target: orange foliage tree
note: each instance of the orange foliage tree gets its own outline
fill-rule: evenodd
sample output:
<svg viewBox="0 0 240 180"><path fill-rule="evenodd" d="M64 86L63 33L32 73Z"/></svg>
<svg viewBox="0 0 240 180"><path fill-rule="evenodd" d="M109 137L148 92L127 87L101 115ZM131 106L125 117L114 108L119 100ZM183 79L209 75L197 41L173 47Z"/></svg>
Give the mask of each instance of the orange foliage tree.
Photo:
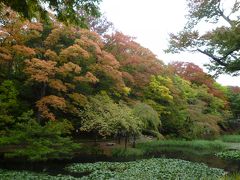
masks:
<svg viewBox="0 0 240 180"><path fill-rule="evenodd" d="M141 45L134 41L134 38L125 35L119 32L113 33L115 34L105 36L105 49L116 57L120 65L120 68L122 72L124 81L130 86L136 90L140 88L141 89L145 87L150 81L151 76L160 74L163 68L163 64L150 50L143 47Z"/></svg>

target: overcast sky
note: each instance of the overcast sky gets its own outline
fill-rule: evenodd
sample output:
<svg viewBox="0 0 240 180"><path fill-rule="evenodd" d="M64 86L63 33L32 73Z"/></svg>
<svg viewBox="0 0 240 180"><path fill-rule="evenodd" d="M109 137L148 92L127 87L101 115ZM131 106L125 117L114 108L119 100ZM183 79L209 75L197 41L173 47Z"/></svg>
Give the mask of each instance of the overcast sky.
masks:
<svg viewBox="0 0 240 180"><path fill-rule="evenodd" d="M107 16L108 20L112 22L117 30L123 32L124 34L136 37L136 41L140 43L143 46L150 49L154 53L158 56L159 59L163 60L166 64L172 61L183 61L192 62L198 65L203 68L203 64L208 63L209 59L204 55L198 53L194 54L187 53L175 54L166 54L162 51L167 48L168 44L168 34L171 33L177 32L183 28L186 21L185 16L187 11L186 8L186 4L185 0L103 0L100 7L102 12ZM227 85L240 86L239 77L233 77L225 75L221 75L217 80L220 84ZM232 1L230 0L226 0L227 2ZM200 27L204 30L205 27Z"/></svg>

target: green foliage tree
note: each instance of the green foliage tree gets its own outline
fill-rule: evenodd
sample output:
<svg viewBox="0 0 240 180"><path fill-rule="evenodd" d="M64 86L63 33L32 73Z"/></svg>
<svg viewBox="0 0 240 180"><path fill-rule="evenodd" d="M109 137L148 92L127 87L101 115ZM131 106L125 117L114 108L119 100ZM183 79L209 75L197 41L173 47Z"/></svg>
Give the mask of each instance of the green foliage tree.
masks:
<svg viewBox="0 0 240 180"><path fill-rule="evenodd" d="M142 122L143 126L142 129L142 133L145 134L155 136L159 139L163 138L161 137L163 136L159 133L159 129L160 131L162 124L159 115L150 105L143 103L137 103L133 108L134 115L139 118Z"/></svg>
<svg viewBox="0 0 240 180"><path fill-rule="evenodd" d="M2 83L0 86L0 125L0 134L5 134L7 129L12 126L15 122L14 112L16 111L19 105L17 100L18 92L13 82L14 81L6 80L2 82Z"/></svg>
<svg viewBox="0 0 240 180"><path fill-rule="evenodd" d="M43 126L39 124L33 116L33 111L28 111L21 116L17 118L18 123L17 123L10 129L9 129L5 135L0 137L0 146L5 148L4 156L9 158L18 157L25 158L32 161L41 161L49 159L56 159L71 158L76 150L80 148L79 144L74 143L67 135L69 135L72 129L72 125L68 121L64 120L60 122L48 122Z"/></svg>
<svg viewBox="0 0 240 180"><path fill-rule="evenodd" d="M80 130L82 131L91 132L97 135L104 137L116 135L120 133L124 134L124 136L128 136L132 134L136 135L140 134L142 124L138 117L136 117L131 109L127 105L120 103L121 104L114 103L112 99L104 92L100 94L90 98L89 103L85 108L83 113L83 117L81 126Z"/></svg>
<svg viewBox="0 0 240 180"><path fill-rule="evenodd" d="M141 119L144 125L144 128L147 129L151 130L158 131L161 126L161 122L158 114L152 107L147 104L143 103L139 103L135 105L133 109L135 115Z"/></svg>
<svg viewBox="0 0 240 180"><path fill-rule="evenodd" d="M169 48L167 52L192 51L194 52L197 51L208 56L211 60L211 64L209 65L209 69L214 71L218 74L224 72L237 74L240 69L239 60L240 56L239 55L240 44L239 46L240 37L239 34L240 30L239 25L239 17L238 13L240 9L240 2L237 0L233 2L231 8L226 8L228 3L221 0L211 0L207 1L203 0L202 1L188 0L188 21L184 29L178 33L170 35ZM208 23L212 23L215 25L214 29L208 31L204 33L200 33L197 28L197 25L204 21ZM218 23L222 21L226 21L223 23Z"/></svg>
<svg viewBox="0 0 240 180"><path fill-rule="evenodd" d="M239 118L240 116L240 94L233 91L233 89L229 88L228 96L229 100L229 105L233 114L234 119L235 118Z"/></svg>
<svg viewBox="0 0 240 180"><path fill-rule="evenodd" d="M100 14L99 10L98 5L100 2L100 0L73 0L69 1L47 0L37 0L31 1L25 0L17 1L1 0L0 2L5 4L5 5L10 7L15 11L19 12L22 16L29 19L36 18L41 18L45 20L49 20L48 13L49 9L55 12L56 12L57 19L66 23L76 24L79 25L83 27L87 27L86 24L86 16L88 15L95 16L99 16ZM0 8L4 8L2 4Z"/></svg>
<svg viewBox="0 0 240 180"><path fill-rule="evenodd" d="M159 76L152 76L151 80L148 87L147 88L146 93L145 93L147 98L150 98L158 102L160 102L167 103L172 101L173 99L173 98L169 89L170 88L166 87L172 83L171 79L165 77Z"/></svg>
<svg viewBox="0 0 240 180"><path fill-rule="evenodd" d="M185 122L187 118L186 113L186 107L187 101L185 96L187 93L187 91L185 92L186 94L182 91L182 85L179 80L180 79L177 80L174 76L164 77L166 76L162 76L158 75L160 76L153 76L149 85L146 89L145 93L146 99L147 97L146 103L147 103L153 107L158 113L161 119L162 125L162 132L165 134L171 134L174 136L181 136L185 133L183 133L183 129L186 129L185 125L187 124Z"/></svg>

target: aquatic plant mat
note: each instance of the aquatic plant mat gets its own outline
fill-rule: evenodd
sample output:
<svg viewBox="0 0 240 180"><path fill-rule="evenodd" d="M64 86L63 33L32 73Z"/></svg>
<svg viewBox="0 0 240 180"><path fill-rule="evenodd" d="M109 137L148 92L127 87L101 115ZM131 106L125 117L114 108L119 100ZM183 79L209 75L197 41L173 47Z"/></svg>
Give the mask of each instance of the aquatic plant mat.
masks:
<svg viewBox="0 0 240 180"><path fill-rule="evenodd" d="M79 164L81 163L74 164L66 168L68 170L71 172L86 173L90 174L81 178L84 179L97 179L95 180L104 179L120 179L124 180L128 179L137 180L135 179L142 180L161 179L165 180L172 179L182 179L186 180L201 179L218 179L226 174L225 170L214 168L210 168L206 165L202 163L194 163L187 161L182 160L174 159L152 158L154 159L149 159L127 162L105 162L89 163Z"/></svg>

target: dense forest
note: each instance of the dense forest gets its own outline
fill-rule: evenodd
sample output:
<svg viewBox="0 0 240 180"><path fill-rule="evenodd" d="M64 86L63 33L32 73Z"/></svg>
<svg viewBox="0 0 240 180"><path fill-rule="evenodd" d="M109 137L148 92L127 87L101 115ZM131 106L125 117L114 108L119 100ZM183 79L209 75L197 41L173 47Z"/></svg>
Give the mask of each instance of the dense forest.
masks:
<svg viewBox="0 0 240 180"><path fill-rule="evenodd" d="M240 115L240 88L223 86L215 81L213 77L205 72L195 64L186 62L176 62L166 65L160 60L148 49L143 47L132 38L120 32L108 32L111 25L104 17L88 18L85 24L86 28L82 28L78 25L68 25L49 14L48 20L26 19L17 12L2 4L0 19L0 105L0 145L2 154L6 157L22 157L33 160L42 160L69 157L81 147L74 140L83 137L98 138L131 138L135 139L142 134L152 136L159 139L166 138L180 138L188 140L208 138L213 138L223 133L234 130L233 124Z"/></svg>
<svg viewBox="0 0 240 180"><path fill-rule="evenodd" d="M227 10L223 8L225 0L186 0L188 10L186 26L176 34L170 34L166 53L177 53L184 51L203 54L210 59L207 67L212 76L193 63L177 61L166 64L152 52L138 43L136 39L116 30L112 22L100 13L99 0L24 0L18 1L0 0L0 179L57 179L137 179L141 180L152 179L190 179L240 179L240 86L224 86L216 82L216 77L223 73L238 75L240 68L240 33L239 12L240 4L238 0L233 1L232 7ZM198 24L204 23L217 25L205 32L200 32Z"/></svg>

